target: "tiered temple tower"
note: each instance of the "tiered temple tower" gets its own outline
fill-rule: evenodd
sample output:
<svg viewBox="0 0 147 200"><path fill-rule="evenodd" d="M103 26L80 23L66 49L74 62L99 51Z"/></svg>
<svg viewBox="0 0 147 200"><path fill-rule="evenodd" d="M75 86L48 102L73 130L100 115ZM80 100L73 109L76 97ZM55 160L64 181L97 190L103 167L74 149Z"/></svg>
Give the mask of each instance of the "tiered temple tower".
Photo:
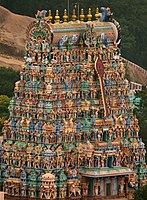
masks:
<svg viewBox="0 0 147 200"><path fill-rule="evenodd" d="M10 117L5 123L3 129L3 144L1 148L1 170L1 185L4 192L15 197L24 197L46 199L66 198L95 197L98 199L106 197L128 196L130 187L134 188L139 186L145 182L144 170L145 162L145 145L139 137L139 127L137 118L133 114L133 104L129 98L130 91L128 82L125 78L125 67L120 56L120 27L118 22L112 18L112 14L109 8L102 8L102 14L96 8L95 20L92 21L91 9L88 10L86 23L83 8L81 11L80 20L76 20L75 10L73 12L72 21L68 21L68 17L65 9L62 23L57 9L54 23L52 23L51 11L49 11L49 16L45 17L46 11L38 11L35 21L28 26L26 33L26 47L25 62L20 73L20 81L16 82L14 92L14 96L10 103L9 109L10 113Z"/></svg>

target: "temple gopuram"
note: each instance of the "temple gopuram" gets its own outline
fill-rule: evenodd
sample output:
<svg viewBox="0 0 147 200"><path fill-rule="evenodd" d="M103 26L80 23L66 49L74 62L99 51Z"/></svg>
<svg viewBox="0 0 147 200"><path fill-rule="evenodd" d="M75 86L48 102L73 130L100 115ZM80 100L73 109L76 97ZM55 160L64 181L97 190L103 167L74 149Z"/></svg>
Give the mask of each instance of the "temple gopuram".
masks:
<svg viewBox="0 0 147 200"><path fill-rule="evenodd" d="M28 26L26 32L25 61L20 72L20 80L15 83L14 96L10 102L9 109L10 115L3 128L3 139L0 149L0 185L7 198L14 199L87 199L106 199L128 197L133 190L140 187L146 183L145 170L146 165L145 160L145 156L146 152L144 144L139 136L139 130L138 120L133 113L134 106L131 96L131 91L129 86L129 82L125 77L125 64L122 59L120 50L121 34L120 24L114 19L110 8L101 7L101 14L98 8L96 8L95 16L92 16L90 7L86 15L82 8L78 20L74 8L71 21L69 20L65 8L62 20L57 9L54 21L50 9L47 17L45 10L37 12L35 21Z"/></svg>

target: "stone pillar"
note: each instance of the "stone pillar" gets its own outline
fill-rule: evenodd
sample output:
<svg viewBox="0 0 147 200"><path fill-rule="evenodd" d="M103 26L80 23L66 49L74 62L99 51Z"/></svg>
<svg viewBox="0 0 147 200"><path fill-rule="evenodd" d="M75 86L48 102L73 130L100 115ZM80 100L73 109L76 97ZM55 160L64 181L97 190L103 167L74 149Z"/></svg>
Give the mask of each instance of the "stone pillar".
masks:
<svg viewBox="0 0 147 200"><path fill-rule="evenodd" d="M112 196L116 196L118 193L117 182L117 178L115 176L112 180L112 188L113 186L112 191Z"/></svg>
<svg viewBox="0 0 147 200"><path fill-rule="evenodd" d="M102 178L100 182L100 195L103 196L104 196L104 178Z"/></svg>
<svg viewBox="0 0 147 200"><path fill-rule="evenodd" d="M126 196L127 196L129 191L128 190L128 185L129 177L127 175L125 179L126 191Z"/></svg>
<svg viewBox="0 0 147 200"><path fill-rule="evenodd" d="M106 178L104 178L104 196L106 196Z"/></svg>

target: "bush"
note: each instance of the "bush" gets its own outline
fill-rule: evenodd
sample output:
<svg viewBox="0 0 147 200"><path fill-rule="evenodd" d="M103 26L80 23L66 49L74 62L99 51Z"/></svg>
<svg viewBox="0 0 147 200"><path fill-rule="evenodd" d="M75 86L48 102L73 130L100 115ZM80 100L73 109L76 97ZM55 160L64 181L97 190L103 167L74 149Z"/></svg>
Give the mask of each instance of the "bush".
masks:
<svg viewBox="0 0 147 200"><path fill-rule="evenodd" d="M134 200L147 200L147 185L144 186L135 191L134 196Z"/></svg>
<svg viewBox="0 0 147 200"><path fill-rule="evenodd" d="M0 95L0 133L1 135L2 128L5 120L8 119L9 115L9 110L8 109L9 103L11 99L12 98L7 97L9 96L4 95Z"/></svg>
<svg viewBox="0 0 147 200"><path fill-rule="evenodd" d="M8 68L0 67L0 95L7 95L8 97L12 97L13 95L14 85L17 80L19 80L19 71L16 71L10 68Z"/></svg>

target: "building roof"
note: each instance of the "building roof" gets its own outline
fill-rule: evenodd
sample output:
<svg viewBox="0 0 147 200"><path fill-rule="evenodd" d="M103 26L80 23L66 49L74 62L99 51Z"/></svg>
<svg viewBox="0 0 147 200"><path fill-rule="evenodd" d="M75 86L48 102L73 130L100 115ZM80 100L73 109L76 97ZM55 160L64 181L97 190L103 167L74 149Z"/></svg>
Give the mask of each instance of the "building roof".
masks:
<svg viewBox="0 0 147 200"><path fill-rule="evenodd" d="M50 173L47 173L42 176L42 180L44 181L49 180L47 181L54 180L55 180L55 175L54 175Z"/></svg>
<svg viewBox="0 0 147 200"><path fill-rule="evenodd" d="M81 176L90 177L101 177L116 176L124 175L133 174L132 170L126 167L118 167L110 168L104 167L106 168L81 168L79 169L79 173L83 175Z"/></svg>
<svg viewBox="0 0 147 200"><path fill-rule="evenodd" d="M20 183L21 183L21 179L17 178L9 178L8 177L7 182Z"/></svg>
<svg viewBox="0 0 147 200"><path fill-rule="evenodd" d="M60 23L50 24L53 32L54 33L54 37L53 46L57 46L58 44L58 40L64 36L65 35L67 35L67 37L71 37L73 34L77 36L78 38L86 29L86 24L89 23L93 24L95 33L97 37L98 36L105 32L105 38L108 37L109 37L111 42L113 42L117 40L117 30L115 26L112 22L104 22L94 21L88 22L74 21L76 22L71 21L67 23Z"/></svg>

